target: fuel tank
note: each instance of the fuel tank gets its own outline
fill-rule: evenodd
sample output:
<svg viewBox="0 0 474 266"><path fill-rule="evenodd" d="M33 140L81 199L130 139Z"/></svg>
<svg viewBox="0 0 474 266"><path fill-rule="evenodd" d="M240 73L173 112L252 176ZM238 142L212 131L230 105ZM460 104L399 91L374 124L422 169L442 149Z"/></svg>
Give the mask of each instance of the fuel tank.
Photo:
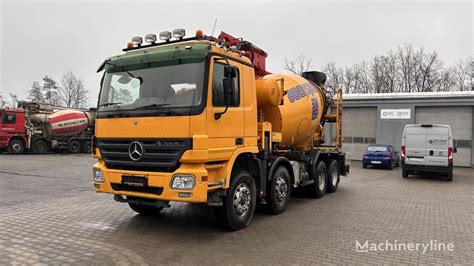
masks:
<svg viewBox="0 0 474 266"><path fill-rule="evenodd" d="M312 139L321 135L323 128L321 123L324 117L326 109L326 100L324 91L318 86L301 76L289 72L284 74L270 74L263 77L257 83L257 101L258 109L263 111L265 115L265 120L272 124L272 131L282 133L282 145L288 148L297 148L305 150L311 148ZM283 81L283 93L278 93L278 85L274 86L279 81Z"/></svg>

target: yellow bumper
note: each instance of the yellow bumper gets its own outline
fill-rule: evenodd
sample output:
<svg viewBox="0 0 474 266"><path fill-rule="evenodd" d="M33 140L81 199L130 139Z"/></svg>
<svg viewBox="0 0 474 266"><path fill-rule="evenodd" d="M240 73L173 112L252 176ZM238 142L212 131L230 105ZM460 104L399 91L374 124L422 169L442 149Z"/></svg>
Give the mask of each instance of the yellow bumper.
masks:
<svg viewBox="0 0 474 266"><path fill-rule="evenodd" d="M122 170L108 169L103 161L100 161L93 166L102 171L105 181L101 183L94 182L94 188L96 192L130 196L142 198L146 198L167 201L176 201L196 203L202 203L207 202L208 184L208 172L202 164L187 164L183 163L174 173L154 172L149 172ZM145 176L148 180L148 187L153 189L154 193L148 193L121 190L117 191L112 188L112 184L121 184L122 175L139 176ZM189 190L177 190L171 188L172 177L177 174L193 174L195 177L195 185L193 189ZM162 189L161 193L155 192L161 190Z"/></svg>

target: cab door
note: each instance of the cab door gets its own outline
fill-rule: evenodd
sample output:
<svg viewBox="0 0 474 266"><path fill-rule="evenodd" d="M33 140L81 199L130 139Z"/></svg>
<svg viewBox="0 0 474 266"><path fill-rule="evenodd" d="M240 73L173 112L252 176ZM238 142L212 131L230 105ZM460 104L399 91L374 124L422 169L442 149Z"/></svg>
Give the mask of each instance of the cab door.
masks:
<svg viewBox="0 0 474 266"><path fill-rule="evenodd" d="M6 133L11 133L9 134L18 133L23 133L18 129L17 120L17 114L6 111L5 111L1 113L1 120L2 118L1 125L1 132Z"/></svg>
<svg viewBox="0 0 474 266"><path fill-rule="evenodd" d="M209 159L214 160L224 160L230 158L235 149L244 145L244 125L243 88L241 88L242 80L242 65L231 60L226 61L217 56L212 58L210 64L209 89L207 107L207 124L209 155ZM224 74L224 69L228 63L236 68L236 76L230 80L234 85L230 96L229 105L226 111L227 100L225 95L224 86L225 79L229 79ZM215 117L215 114L225 112L218 117Z"/></svg>

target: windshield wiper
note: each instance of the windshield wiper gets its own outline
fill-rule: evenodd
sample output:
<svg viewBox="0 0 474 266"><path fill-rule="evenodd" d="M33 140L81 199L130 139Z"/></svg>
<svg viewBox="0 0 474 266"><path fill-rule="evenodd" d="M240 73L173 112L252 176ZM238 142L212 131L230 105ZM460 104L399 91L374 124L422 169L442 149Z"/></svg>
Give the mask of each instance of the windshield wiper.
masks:
<svg viewBox="0 0 474 266"><path fill-rule="evenodd" d="M120 106L120 104L123 104L119 102L108 102L110 103L99 104L98 107L112 106L117 110L119 111L122 116L126 116L126 114Z"/></svg>
<svg viewBox="0 0 474 266"><path fill-rule="evenodd" d="M153 109L159 107L167 106L172 104L174 103L166 103L158 104L155 103L151 104L148 105L142 106L135 108L135 110L142 110Z"/></svg>
<svg viewBox="0 0 474 266"><path fill-rule="evenodd" d="M107 60L103 62L114 67L120 68L123 72L127 73L128 75L134 79L138 79L140 82L141 85L143 82L143 78L141 76L135 77L133 74L126 70L125 69L123 66L119 66L110 62L110 59Z"/></svg>

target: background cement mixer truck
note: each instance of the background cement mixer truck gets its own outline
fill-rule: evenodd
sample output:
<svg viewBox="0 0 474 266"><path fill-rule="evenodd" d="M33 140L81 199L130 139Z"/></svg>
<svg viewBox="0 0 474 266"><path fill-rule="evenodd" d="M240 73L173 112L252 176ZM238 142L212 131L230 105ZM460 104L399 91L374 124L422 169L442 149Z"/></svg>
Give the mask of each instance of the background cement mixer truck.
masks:
<svg viewBox="0 0 474 266"><path fill-rule="evenodd" d="M83 110L58 107L53 107L49 104L19 101L17 109L4 109L0 110L0 150L6 150L11 154L20 154L26 151L31 151L34 153L41 154L50 151L66 151L70 153L90 153L91 149L91 139L94 132L95 114L95 110Z"/></svg>
<svg viewBox="0 0 474 266"><path fill-rule="evenodd" d="M337 190L341 176L349 173L349 156L341 151L342 91L325 85L325 74L314 71L301 74L271 74L265 68L266 52L251 43L222 32L218 37L206 36L199 29L193 37L185 38L182 28L172 32L164 31L158 36L151 34L143 37L136 37L128 44L124 54L110 57L99 67L98 72L104 71L101 86L93 147L93 155L99 160L93 167L94 188L97 192L114 194L115 201L128 203L131 209L142 215L153 215L170 206L169 201L186 202L213 206L218 221L227 228L238 230L247 226L252 219L257 204L263 204L270 213L279 214L285 211L293 188L299 188L312 197L318 198ZM324 143L324 127L331 122L335 127L335 143Z"/></svg>

